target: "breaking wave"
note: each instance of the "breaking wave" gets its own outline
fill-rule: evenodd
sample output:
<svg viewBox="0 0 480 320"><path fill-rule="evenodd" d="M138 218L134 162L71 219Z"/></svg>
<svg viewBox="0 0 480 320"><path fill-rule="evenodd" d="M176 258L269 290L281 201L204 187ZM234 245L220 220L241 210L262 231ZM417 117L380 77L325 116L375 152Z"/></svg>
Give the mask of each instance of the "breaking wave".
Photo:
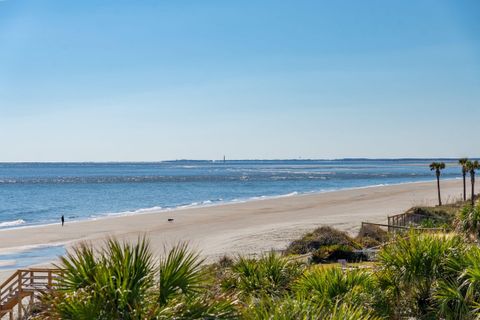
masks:
<svg viewBox="0 0 480 320"><path fill-rule="evenodd" d="M25 222L23 219L17 219L19 220L10 221L0 222L0 228L5 227L9 227L21 225L26 223Z"/></svg>

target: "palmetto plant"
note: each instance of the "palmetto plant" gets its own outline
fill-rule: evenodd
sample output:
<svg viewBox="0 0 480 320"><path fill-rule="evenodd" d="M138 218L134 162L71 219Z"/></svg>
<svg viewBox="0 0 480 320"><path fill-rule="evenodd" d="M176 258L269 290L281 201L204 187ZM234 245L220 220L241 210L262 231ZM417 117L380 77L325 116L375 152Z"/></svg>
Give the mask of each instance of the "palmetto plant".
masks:
<svg viewBox="0 0 480 320"><path fill-rule="evenodd" d="M463 186L463 200L466 201L466 175L468 170L467 166L468 160L469 162L468 158L462 158L458 160L459 165L460 165L462 170Z"/></svg>
<svg viewBox="0 0 480 320"><path fill-rule="evenodd" d="M241 319L248 320L339 320L380 320L381 318L374 315L372 311L366 309L361 306L354 306L347 303L342 303L338 302L332 305L328 305L320 301L313 301L307 298L294 296L278 297L267 297L255 301L246 308L243 313Z"/></svg>
<svg viewBox="0 0 480 320"><path fill-rule="evenodd" d="M187 243L183 243L172 248L165 258L161 259L159 269L159 294L158 301L160 306L163 306L167 304L169 300L180 294L189 295L200 292L205 279L205 273L201 267L203 260L199 258L198 254L189 250Z"/></svg>
<svg viewBox="0 0 480 320"><path fill-rule="evenodd" d="M476 206L468 205L464 206L458 213L456 219L455 218L456 227L459 232L463 233L472 238L476 239L480 239L480 204L474 205Z"/></svg>
<svg viewBox="0 0 480 320"><path fill-rule="evenodd" d="M264 295L279 295L289 288L293 282L303 271L302 263L292 261L273 252L270 252L257 260L243 257L239 257L230 269L230 273L223 282L223 287L227 290L233 290L244 296L255 295L259 296Z"/></svg>
<svg viewBox="0 0 480 320"><path fill-rule="evenodd" d="M198 294L184 296L178 296L170 301L167 307L159 309L159 311L155 313L155 317L152 319L161 320L190 320L221 319L225 320L230 319L238 319L239 312L237 309L237 303L228 296L226 295L217 295L217 296L206 293Z"/></svg>
<svg viewBox="0 0 480 320"><path fill-rule="evenodd" d="M469 171L471 180L471 202L472 206L474 205L475 201L475 189L474 191L475 183L475 174L477 169L480 169L480 164L477 159L474 161L467 161L466 166L467 171Z"/></svg>
<svg viewBox="0 0 480 320"><path fill-rule="evenodd" d="M366 294L371 293L375 287L374 278L369 271L357 270L343 271L337 267L319 267L307 272L299 278L294 287L295 291L300 294L311 299L315 299L319 301L324 301L328 304L334 304L339 301L346 301L352 304L368 307L368 303L364 298Z"/></svg>
<svg viewBox="0 0 480 320"><path fill-rule="evenodd" d="M148 242L142 237L134 244L123 243L113 239L107 241L102 249L94 250L92 245L82 244L68 252L66 256L61 258L58 267L63 270L58 291L45 296L44 301L46 306L41 318L86 320L91 319L113 320L144 319L232 319L237 313L234 302L227 295L213 296L208 291L201 260L198 254L188 249L187 244L175 245L157 265L154 260Z"/></svg>
<svg viewBox="0 0 480 320"><path fill-rule="evenodd" d="M438 287L435 293L434 298L439 310L439 316L449 319L477 319L480 317L479 313L480 301L480 249L476 246L472 246L461 259L454 259L450 258L448 262L451 269L456 271L456 276L440 280Z"/></svg>
<svg viewBox="0 0 480 320"><path fill-rule="evenodd" d="M154 261L147 241L143 237L134 245L124 243L111 239L106 242L104 248L96 252L92 246L84 243L74 249L61 259L58 267L64 270L60 279L58 295L53 297L53 306L49 317L67 319L88 319L94 314L96 318L109 319L135 319L146 312L150 301L149 297L154 284Z"/></svg>
<svg viewBox="0 0 480 320"><path fill-rule="evenodd" d="M448 279L456 274L450 267L448 261L462 258L465 251L465 244L461 237L436 234L419 234L412 231L405 237L401 237L383 248L378 255L381 273L384 274L382 286L391 292L393 304L392 309L396 316L427 318L435 315L435 305L432 297L439 279Z"/></svg>
<svg viewBox="0 0 480 320"><path fill-rule="evenodd" d="M76 247L75 247L64 256L60 257L60 263L59 267L64 270L61 278L60 276L59 290L68 292L91 286L95 284L95 277L99 263L98 259L95 256L95 252L92 246L91 246L86 243L81 243Z"/></svg>
<svg viewBox="0 0 480 320"><path fill-rule="evenodd" d="M441 170L445 169L445 163L443 162L432 162L429 166L431 171L435 171L436 176L437 180L437 186L438 196L439 206L441 206L442 205L440 189L440 178Z"/></svg>

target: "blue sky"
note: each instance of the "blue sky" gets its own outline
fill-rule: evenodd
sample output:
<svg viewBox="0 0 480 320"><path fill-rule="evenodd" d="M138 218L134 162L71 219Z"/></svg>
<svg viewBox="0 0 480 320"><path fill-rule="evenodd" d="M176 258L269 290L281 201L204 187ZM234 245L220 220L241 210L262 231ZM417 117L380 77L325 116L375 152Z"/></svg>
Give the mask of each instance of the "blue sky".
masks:
<svg viewBox="0 0 480 320"><path fill-rule="evenodd" d="M126 1L2 0L0 6L0 161L149 161L187 158L191 159L250 158L434 157L480 156L479 125L480 119L480 1L406 0L266 1Z"/></svg>

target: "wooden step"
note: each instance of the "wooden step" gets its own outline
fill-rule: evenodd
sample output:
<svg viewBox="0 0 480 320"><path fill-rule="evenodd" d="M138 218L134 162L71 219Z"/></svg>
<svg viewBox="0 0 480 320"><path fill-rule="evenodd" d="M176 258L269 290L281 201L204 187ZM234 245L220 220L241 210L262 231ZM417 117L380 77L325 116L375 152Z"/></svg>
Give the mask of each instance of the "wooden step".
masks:
<svg viewBox="0 0 480 320"><path fill-rule="evenodd" d="M11 310L18 304L19 298L20 300L31 295L31 293L26 292L22 292L11 296L9 298L5 303L0 306L0 310Z"/></svg>
<svg viewBox="0 0 480 320"><path fill-rule="evenodd" d="M3 319L7 315L12 312L15 307L19 307L18 311L21 317L24 310L27 314L29 312L21 306L23 299L30 297L34 300L38 299L38 295L47 291L54 290L57 283L59 274L61 274L61 270L55 269L37 269L31 268L29 269L19 269L1 284L0 285L0 319Z"/></svg>
<svg viewBox="0 0 480 320"><path fill-rule="evenodd" d="M5 315L9 313L11 310L0 310L0 319Z"/></svg>

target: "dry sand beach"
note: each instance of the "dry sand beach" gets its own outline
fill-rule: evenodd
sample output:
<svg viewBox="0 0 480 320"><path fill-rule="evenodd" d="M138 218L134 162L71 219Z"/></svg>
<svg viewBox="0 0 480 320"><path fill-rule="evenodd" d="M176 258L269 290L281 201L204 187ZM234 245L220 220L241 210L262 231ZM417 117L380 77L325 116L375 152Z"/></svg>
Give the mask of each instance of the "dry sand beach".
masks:
<svg viewBox="0 0 480 320"><path fill-rule="evenodd" d="M145 233L151 241L153 248L161 253L165 245L172 244L179 241L188 241L210 260L215 259L224 254L253 254L274 249L283 249L292 239L309 230L321 225L330 225L353 233L357 231L362 221L385 223L388 215L396 214L416 205L433 205L437 202L436 185L434 181L426 182L364 188L307 195L300 195L288 197L206 207L186 209L128 216L111 217L92 221L69 222L62 228L59 224L0 231L0 252L11 251L26 246L45 244L64 244L68 247L80 241L85 240L100 244L107 236L115 236L122 239L133 240ZM442 181L442 196L445 203L461 197L462 187L462 180ZM174 222L168 222L167 218L174 218Z"/></svg>

